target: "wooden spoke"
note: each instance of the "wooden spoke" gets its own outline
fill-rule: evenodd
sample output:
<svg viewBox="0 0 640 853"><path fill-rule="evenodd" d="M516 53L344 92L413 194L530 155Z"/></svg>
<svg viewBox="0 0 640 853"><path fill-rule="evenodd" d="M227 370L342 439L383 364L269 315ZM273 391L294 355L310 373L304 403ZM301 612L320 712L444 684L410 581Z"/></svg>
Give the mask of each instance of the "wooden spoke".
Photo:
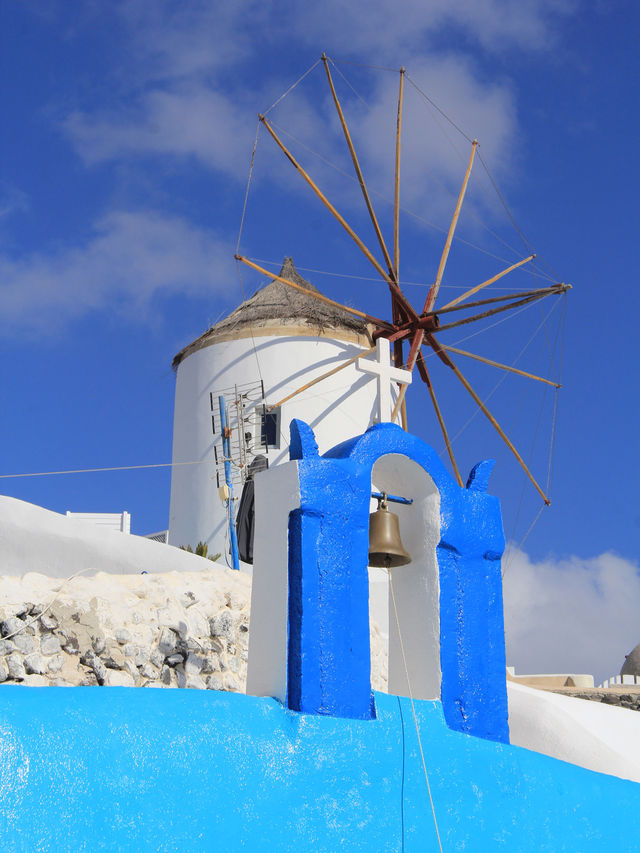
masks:
<svg viewBox="0 0 640 853"><path fill-rule="evenodd" d="M338 308L374 324L390 330L394 328L393 324L381 319L344 305L321 294L303 287L294 282L274 274L245 257L235 254L235 259L241 262L268 277L284 283L292 288L301 292L310 297Z"/></svg>
<svg viewBox="0 0 640 853"><path fill-rule="evenodd" d="M395 282L384 269L356 233L322 192L313 180L297 161L293 155L286 147L268 121L265 116L259 114L259 119L264 125L269 133L285 155L321 201L342 226L388 285L395 297L403 306L410 317L417 317L416 312L406 299Z"/></svg>
<svg viewBox="0 0 640 853"><path fill-rule="evenodd" d="M533 260L537 256L533 254L528 257L512 265L489 279L470 289L455 299L440 308L439 312L449 309L458 304L477 292L492 284L517 268Z"/></svg>
<svg viewBox="0 0 640 853"><path fill-rule="evenodd" d="M268 411L279 407L283 404L299 394L331 376L346 368L360 358L364 357L372 353L376 350L376 344L374 346L366 350L359 351L356 355L327 372L302 386L296 390L272 405L268 406Z"/></svg>
<svg viewBox="0 0 640 853"><path fill-rule="evenodd" d="M457 224L461 208L466 191L478 143L475 139L472 144L472 148L469 163L467 167L458 199L456 205L451 223L438 269L435 282L430 289L423 309L423 313L429 311L433 308L442 280L452 241Z"/></svg>
<svg viewBox="0 0 640 853"><path fill-rule="evenodd" d="M427 313L425 317L460 311L482 306L530 296L534 296L542 298L548 295L560 295L572 287L563 283L561 283L545 288L541 288L478 300L463 304L447 306Z"/></svg>
<svg viewBox="0 0 640 853"><path fill-rule="evenodd" d="M423 380L427 386L442 433L450 460L459 486L463 487L463 482L457 465L452 446L446 427L433 387L422 353L420 352L417 359L417 364L418 370Z"/></svg>
<svg viewBox="0 0 640 853"><path fill-rule="evenodd" d="M441 344L440 345L444 350L468 357L488 365L529 378L538 381L548 384L556 388L561 388L560 384L553 381L527 372L508 365L503 364L470 352Z"/></svg>
<svg viewBox="0 0 640 853"><path fill-rule="evenodd" d="M399 284L399 193L401 149L401 134L405 69L403 66L400 70L400 75L397 116L396 141L395 166L394 218L394 265L395 279Z"/></svg>
<svg viewBox="0 0 640 853"><path fill-rule="evenodd" d="M428 342L432 347L443 363L450 367L460 381L511 451L546 504L550 505L550 500L546 495L517 450L495 418L461 372L434 338L432 335L427 335Z"/></svg>
<svg viewBox="0 0 640 853"><path fill-rule="evenodd" d="M477 321L517 307L525 305L540 299L549 294L543 293L542 295L528 296L530 297L485 312L447 324L440 325L436 331L439 332Z"/></svg>
<svg viewBox="0 0 640 853"><path fill-rule="evenodd" d="M406 369L412 371L417 359L424 336L424 331L420 329L416 331L412 340L409 355L407 361ZM391 416L391 421L394 422L398 411L404 401L407 389L407 385L402 385Z"/></svg>
<svg viewBox="0 0 640 853"><path fill-rule="evenodd" d="M375 232L387 266L390 277L397 283L397 275L388 251L376 216L370 198L350 134L343 111L334 86L326 55L323 53L321 57L324 65L329 85L343 131L351 156L354 167Z"/></svg>

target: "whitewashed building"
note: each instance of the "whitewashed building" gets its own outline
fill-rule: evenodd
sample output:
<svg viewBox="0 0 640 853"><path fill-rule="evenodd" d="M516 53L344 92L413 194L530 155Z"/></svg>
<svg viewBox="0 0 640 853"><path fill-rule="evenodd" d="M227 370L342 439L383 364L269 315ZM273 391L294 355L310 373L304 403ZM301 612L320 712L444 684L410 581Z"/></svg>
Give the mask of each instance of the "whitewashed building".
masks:
<svg viewBox="0 0 640 853"><path fill-rule="evenodd" d="M195 545L200 541L207 544L210 557L220 553L223 562L228 554L228 507L219 489L225 482L223 460L219 397L224 396L231 431L231 468L235 498L239 497L249 466L258 457L264 457L270 467L288 459L289 422L298 417L313 427L321 452L352 436L365 432L376 415L377 385L372 376L362 372L354 362L306 391L285 400L295 391L372 346L371 329L364 320L274 279L175 356L176 378L170 513L168 541L174 545ZM297 273L290 258L286 259L279 275L313 293L318 291Z"/></svg>

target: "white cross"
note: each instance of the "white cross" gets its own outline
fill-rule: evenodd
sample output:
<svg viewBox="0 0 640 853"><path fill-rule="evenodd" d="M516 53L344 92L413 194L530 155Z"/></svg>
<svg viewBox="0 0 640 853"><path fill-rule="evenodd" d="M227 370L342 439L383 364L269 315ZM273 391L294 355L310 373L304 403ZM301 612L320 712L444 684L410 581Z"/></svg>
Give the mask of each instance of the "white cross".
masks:
<svg viewBox="0 0 640 853"><path fill-rule="evenodd" d="M395 382L405 385L411 384L412 376L410 371L390 366L390 345L388 340L384 338L378 338L376 346L376 361L361 358L357 360L356 365L358 369L364 372L377 375L378 381L378 422L390 422L392 413L391 383Z"/></svg>

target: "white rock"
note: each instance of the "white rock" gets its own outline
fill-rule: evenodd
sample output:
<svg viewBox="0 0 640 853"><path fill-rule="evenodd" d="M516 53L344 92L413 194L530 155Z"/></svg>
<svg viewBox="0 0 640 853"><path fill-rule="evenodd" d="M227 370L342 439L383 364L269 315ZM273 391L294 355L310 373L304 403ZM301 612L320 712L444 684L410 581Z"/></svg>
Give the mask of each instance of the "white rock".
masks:
<svg viewBox="0 0 640 853"><path fill-rule="evenodd" d="M123 628L122 628L115 631L115 638L119 645L123 646L131 642L131 635L129 631Z"/></svg>
<svg viewBox="0 0 640 853"><path fill-rule="evenodd" d="M149 662L143 664L140 668L140 675L144 678L150 680L157 680L160 674L158 669Z"/></svg>
<svg viewBox="0 0 640 853"><path fill-rule="evenodd" d="M48 662L48 670L53 673L60 671L62 669L64 662L64 658L62 654L58 654L51 657Z"/></svg>
<svg viewBox="0 0 640 853"><path fill-rule="evenodd" d="M41 653L46 656L50 656L59 653L61 649L59 639L54 635L48 635L41 638L40 646Z"/></svg>
<svg viewBox="0 0 640 853"><path fill-rule="evenodd" d="M0 642L0 655L4 656L10 653L15 650L15 646L12 640L2 639Z"/></svg>
<svg viewBox="0 0 640 853"><path fill-rule="evenodd" d="M26 676L26 672L23 663L22 657L19 653L15 652L6 657L6 661L10 677L15 680L23 680Z"/></svg>
<svg viewBox="0 0 640 853"><path fill-rule="evenodd" d="M227 673L224 677L223 681L224 687L226 690L235 692L239 691L240 687L235 677L231 673Z"/></svg>
<svg viewBox="0 0 640 853"><path fill-rule="evenodd" d="M58 627L59 624L57 618L51 613L47 612L40 615L39 620L43 628L47 630L52 630Z"/></svg>
<svg viewBox="0 0 640 853"><path fill-rule="evenodd" d="M22 632L13 636L12 640L17 650L24 655L34 652L36 646L34 638L30 635Z"/></svg>
<svg viewBox="0 0 640 853"><path fill-rule="evenodd" d="M158 642L158 649L165 655L172 654L177 649L178 636L170 627L163 627Z"/></svg>
<svg viewBox="0 0 640 853"><path fill-rule="evenodd" d="M9 670L4 661L0 660L0 683L5 682L9 676Z"/></svg>
<svg viewBox="0 0 640 853"><path fill-rule="evenodd" d="M40 654L36 653L28 654L24 659L24 666L27 674L36 674L41 675L46 671L47 667L45 660Z"/></svg>
<svg viewBox="0 0 640 853"><path fill-rule="evenodd" d="M149 661L149 650L146 646L136 647L136 650L134 658L134 662L137 667L141 667Z"/></svg>
<svg viewBox="0 0 640 853"><path fill-rule="evenodd" d="M200 673L204 667L206 662L205 658L199 655L190 652L187 657L184 667L185 673L188 675L196 675Z"/></svg>
<svg viewBox="0 0 640 853"><path fill-rule="evenodd" d="M155 648L150 651L149 658L150 662L155 666L159 668L163 666L165 655L161 652L159 648Z"/></svg>
<svg viewBox="0 0 640 853"><path fill-rule="evenodd" d="M49 683L47 679L43 676L39 674L31 674L26 676L23 680L22 684L25 686L36 687L48 687Z"/></svg>
<svg viewBox="0 0 640 853"><path fill-rule="evenodd" d="M135 683L130 673L124 671L114 670L109 670L106 675L105 681L104 682L105 686L135 687Z"/></svg>
<svg viewBox="0 0 640 853"><path fill-rule="evenodd" d="M206 685L203 679L198 675L189 675L187 678L186 687L190 689L197 689L204 690L206 689Z"/></svg>

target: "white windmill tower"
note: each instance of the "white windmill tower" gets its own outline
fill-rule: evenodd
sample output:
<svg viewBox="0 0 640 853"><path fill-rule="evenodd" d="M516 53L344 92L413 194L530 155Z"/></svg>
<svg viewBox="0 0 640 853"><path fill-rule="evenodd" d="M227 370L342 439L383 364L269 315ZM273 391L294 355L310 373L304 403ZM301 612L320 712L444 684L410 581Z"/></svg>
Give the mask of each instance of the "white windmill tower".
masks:
<svg viewBox="0 0 640 853"><path fill-rule="evenodd" d="M209 555L229 555L229 513L235 511L234 503L226 500L224 461L229 461L232 485L237 499L254 461L272 466L288 459L289 422L298 417L313 427L321 452L365 430L379 417L377 383L357 365L360 356L373 352L371 328L364 314L359 316L325 298L297 273L290 258L286 259L279 275L239 307L176 355L173 364L177 372L175 402L169 537L170 544L194 546L201 541L207 544ZM230 434L228 451L224 452L220 403L222 396Z"/></svg>

